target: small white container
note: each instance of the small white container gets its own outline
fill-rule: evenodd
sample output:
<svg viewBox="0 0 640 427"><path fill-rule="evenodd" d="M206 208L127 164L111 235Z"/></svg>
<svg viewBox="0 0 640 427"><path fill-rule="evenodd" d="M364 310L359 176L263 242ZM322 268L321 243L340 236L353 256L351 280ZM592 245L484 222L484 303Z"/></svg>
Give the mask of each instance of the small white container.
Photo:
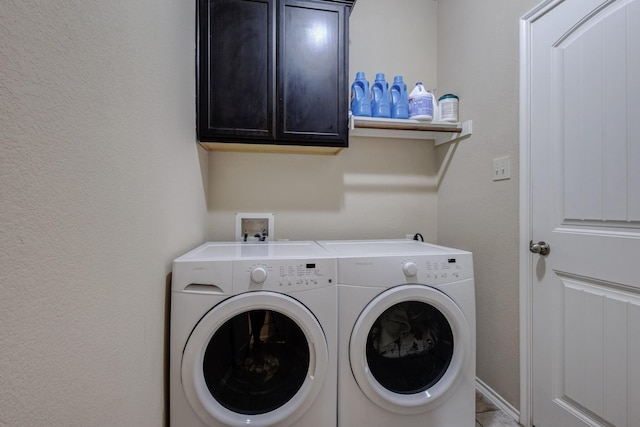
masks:
<svg viewBox="0 0 640 427"><path fill-rule="evenodd" d="M458 113L459 99L456 95L450 94L446 94L439 98L438 106L439 110L439 120L447 122L458 122Z"/></svg>
<svg viewBox="0 0 640 427"><path fill-rule="evenodd" d="M425 89L421 82L417 82L415 87L409 95L409 118L416 120L430 121L433 119L434 107L434 98L432 94Z"/></svg>

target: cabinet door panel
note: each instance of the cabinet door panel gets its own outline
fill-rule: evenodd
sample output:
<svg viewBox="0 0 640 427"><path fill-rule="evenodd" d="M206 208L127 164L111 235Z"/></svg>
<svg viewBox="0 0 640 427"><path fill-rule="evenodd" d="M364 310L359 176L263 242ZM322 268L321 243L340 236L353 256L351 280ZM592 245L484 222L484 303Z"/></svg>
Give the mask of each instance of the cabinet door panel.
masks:
<svg viewBox="0 0 640 427"><path fill-rule="evenodd" d="M200 140L218 140L222 137L240 137L275 138L274 93L275 70L274 65L274 39L275 5L274 0L201 0L200 5L200 57L199 71L200 75L198 127Z"/></svg>
<svg viewBox="0 0 640 427"><path fill-rule="evenodd" d="M346 7L339 5L300 0L286 0L281 3L279 33L279 85L278 139L282 141L321 141L331 145L347 146L347 91L345 72L347 58L344 38L346 33Z"/></svg>

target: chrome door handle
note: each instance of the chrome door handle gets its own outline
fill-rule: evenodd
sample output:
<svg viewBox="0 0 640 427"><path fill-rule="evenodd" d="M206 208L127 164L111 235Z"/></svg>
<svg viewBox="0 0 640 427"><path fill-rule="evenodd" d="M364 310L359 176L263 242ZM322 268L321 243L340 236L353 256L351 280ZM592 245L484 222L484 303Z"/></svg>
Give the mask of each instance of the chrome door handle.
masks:
<svg viewBox="0 0 640 427"><path fill-rule="evenodd" d="M549 254L550 252L550 246L546 242L542 241L535 243L534 244L532 240L530 242L530 248L529 248L532 253L536 253L545 256Z"/></svg>

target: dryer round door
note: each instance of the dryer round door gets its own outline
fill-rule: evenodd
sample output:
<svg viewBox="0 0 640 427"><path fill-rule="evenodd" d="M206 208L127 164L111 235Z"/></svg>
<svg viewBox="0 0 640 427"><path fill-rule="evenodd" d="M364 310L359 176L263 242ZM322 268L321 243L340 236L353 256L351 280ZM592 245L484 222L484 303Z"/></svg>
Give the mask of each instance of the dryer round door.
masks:
<svg viewBox="0 0 640 427"><path fill-rule="evenodd" d="M352 372L362 392L372 401L386 410L401 414L415 414L427 411L444 401L456 389L469 365L472 345L469 325L464 314L457 304L443 292L429 286L408 284L391 288L380 294L367 305L356 322L351 335L349 353Z"/></svg>
<svg viewBox="0 0 640 427"><path fill-rule="evenodd" d="M230 298L213 307L196 325L188 340L183 353L181 368L181 379L186 396L193 409L207 425L251 426L272 426L284 421L293 421L302 415L314 401L321 389L328 370L328 347L322 328L316 318L303 304L292 298L282 294L261 291L244 293Z"/></svg>

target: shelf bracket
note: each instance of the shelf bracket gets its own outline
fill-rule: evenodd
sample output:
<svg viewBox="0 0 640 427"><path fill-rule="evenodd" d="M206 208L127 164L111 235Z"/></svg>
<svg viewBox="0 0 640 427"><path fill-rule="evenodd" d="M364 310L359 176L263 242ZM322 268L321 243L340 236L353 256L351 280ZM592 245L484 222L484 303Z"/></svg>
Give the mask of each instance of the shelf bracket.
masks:
<svg viewBox="0 0 640 427"><path fill-rule="evenodd" d="M434 145L438 146L446 143L455 142L465 139L471 136L472 132L472 120L467 120L461 123L462 129L460 133L450 134L445 133L437 135L434 139Z"/></svg>

